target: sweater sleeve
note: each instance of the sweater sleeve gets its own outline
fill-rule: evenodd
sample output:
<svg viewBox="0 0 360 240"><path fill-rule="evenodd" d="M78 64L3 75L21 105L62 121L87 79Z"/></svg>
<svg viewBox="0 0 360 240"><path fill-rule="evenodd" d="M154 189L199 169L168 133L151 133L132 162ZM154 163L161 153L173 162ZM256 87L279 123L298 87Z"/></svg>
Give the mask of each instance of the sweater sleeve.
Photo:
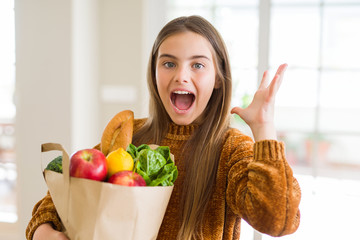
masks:
<svg viewBox="0 0 360 240"><path fill-rule="evenodd" d="M265 140L254 143L250 139L245 140L240 137L230 139L227 143L229 151L228 157L229 163L228 183L226 193L227 202L232 211L248 222L252 227L261 232L273 236L281 236L293 233L297 230L300 222L300 215L299 206L301 195L299 184L293 175L292 170L285 159L284 143L273 140Z"/></svg>
<svg viewBox="0 0 360 240"><path fill-rule="evenodd" d="M33 209L32 213L32 217L26 229L26 239L28 240L32 240L35 230L42 224L47 223L51 223L54 229L62 232L63 228L60 218L57 213L55 206L52 200L49 192L47 192L47 195L36 204Z"/></svg>

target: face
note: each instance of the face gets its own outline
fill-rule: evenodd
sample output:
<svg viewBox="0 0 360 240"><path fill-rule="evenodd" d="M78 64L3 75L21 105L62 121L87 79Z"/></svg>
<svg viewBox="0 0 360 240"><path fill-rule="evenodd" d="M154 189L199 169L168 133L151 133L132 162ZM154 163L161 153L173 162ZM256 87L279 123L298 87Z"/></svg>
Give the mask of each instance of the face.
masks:
<svg viewBox="0 0 360 240"><path fill-rule="evenodd" d="M206 107L216 85L216 74L213 56L213 49L208 40L198 34L189 31L175 34L165 39L159 48L156 64L156 82L159 94L166 110L173 122L179 125L187 125L199 121L202 114Z"/></svg>

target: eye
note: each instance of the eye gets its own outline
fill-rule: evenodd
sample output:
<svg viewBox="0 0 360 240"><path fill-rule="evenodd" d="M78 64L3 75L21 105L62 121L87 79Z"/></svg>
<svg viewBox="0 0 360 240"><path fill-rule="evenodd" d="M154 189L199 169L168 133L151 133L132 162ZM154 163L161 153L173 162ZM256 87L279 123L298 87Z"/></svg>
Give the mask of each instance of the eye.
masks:
<svg viewBox="0 0 360 240"><path fill-rule="evenodd" d="M163 65L167 68L174 68L175 66L176 65L172 62L165 62Z"/></svg>
<svg viewBox="0 0 360 240"><path fill-rule="evenodd" d="M204 68L204 65L200 63L196 63L192 66L196 69L200 69Z"/></svg>

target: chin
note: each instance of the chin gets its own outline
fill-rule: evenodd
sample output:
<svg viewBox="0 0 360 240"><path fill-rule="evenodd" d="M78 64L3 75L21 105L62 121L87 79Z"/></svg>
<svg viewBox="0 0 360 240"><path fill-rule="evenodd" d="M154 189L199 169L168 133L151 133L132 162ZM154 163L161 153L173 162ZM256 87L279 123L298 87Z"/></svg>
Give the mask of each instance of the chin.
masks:
<svg viewBox="0 0 360 240"><path fill-rule="evenodd" d="M204 113L199 116L187 115L182 115L182 116L175 113L176 114L173 114L169 115L172 122L178 125L183 126L194 124L199 125L205 121L206 119L204 115Z"/></svg>
<svg viewBox="0 0 360 240"><path fill-rule="evenodd" d="M178 125L189 125L193 123L195 121L191 118L187 117L183 116L185 117L174 116L170 116L171 119L173 123L177 124Z"/></svg>
<svg viewBox="0 0 360 240"><path fill-rule="evenodd" d="M176 118L171 118L174 123L178 125L182 125L186 126L184 125L189 125L193 123L193 121L191 121L184 119L185 120Z"/></svg>
<svg viewBox="0 0 360 240"><path fill-rule="evenodd" d="M182 125L184 126L193 124L200 125L207 119L202 115L195 118L193 117L188 117L170 116L170 117L172 121L173 122L178 125Z"/></svg>

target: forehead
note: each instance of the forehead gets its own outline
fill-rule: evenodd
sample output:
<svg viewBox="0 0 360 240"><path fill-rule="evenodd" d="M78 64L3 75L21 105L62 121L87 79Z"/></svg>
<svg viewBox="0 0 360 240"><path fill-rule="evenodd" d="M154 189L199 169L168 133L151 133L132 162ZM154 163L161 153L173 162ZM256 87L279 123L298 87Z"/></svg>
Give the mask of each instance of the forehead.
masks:
<svg viewBox="0 0 360 240"><path fill-rule="evenodd" d="M196 55L204 55L212 59L213 53L213 48L208 40L204 37L199 34L189 31L185 31L187 32L182 32L174 34L166 38L161 44L159 48L159 56L162 54L170 54L179 57L190 57Z"/></svg>

